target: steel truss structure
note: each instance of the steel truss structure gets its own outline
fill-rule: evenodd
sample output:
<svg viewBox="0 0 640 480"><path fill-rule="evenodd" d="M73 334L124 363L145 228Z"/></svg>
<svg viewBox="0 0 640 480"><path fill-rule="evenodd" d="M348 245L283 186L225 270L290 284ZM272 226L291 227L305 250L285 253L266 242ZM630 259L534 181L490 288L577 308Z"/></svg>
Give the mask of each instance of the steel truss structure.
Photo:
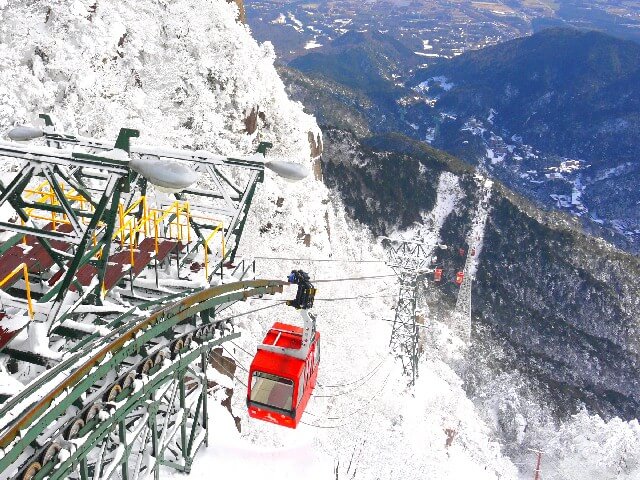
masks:
<svg viewBox="0 0 640 480"><path fill-rule="evenodd" d="M30 480L49 479L159 479L162 467L188 472L199 447L208 443L207 394L210 384L207 374L212 347L237 337L231 321L220 318L220 311L232 303L255 296L280 292L287 282L264 280L231 283L183 296L163 299L163 307L146 317L142 311L158 303L154 302L133 308L109 324L111 334L104 336L94 334L77 344L63 361L43 374L19 394L9 399L0 409L0 446L4 454L0 459L0 478Z"/></svg>
<svg viewBox="0 0 640 480"><path fill-rule="evenodd" d="M261 143L256 156L245 158L229 158L201 151L191 151L132 145L131 140L140 134L135 130L122 128L115 144L56 132L48 115L41 115L47 125L41 133L47 146L27 146L11 142L0 142L0 157L20 158L25 164L7 185L0 184L0 208L9 207L15 213L11 221L0 221L0 230L13 235L0 245L0 286L8 292L2 292L2 305L10 307L12 316L27 311L33 322L47 324L48 335L84 336L86 328L76 329L78 317L86 317L87 305L102 306L111 290L130 291L130 297L147 298L140 293L155 289L148 280L155 273L156 298L167 294L158 281L158 267L168 267L175 256L178 279L185 270L187 274L201 270L206 284L234 261L256 187L264 178L264 154L271 144ZM207 190L193 186L171 196L158 191L147 179L132 169L129 160L140 157L170 159L190 163L210 185ZM12 346L9 353L21 359L38 363L42 361L20 347ZM193 259L204 253L204 259L200 264ZM1 348L11 339L3 338Z"/></svg>
<svg viewBox="0 0 640 480"><path fill-rule="evenodd" d="M271 143L261 143L253 156L232 158L206 152L147 146L131 142L140 132L122 128L115 143L57 132L50 117L42 114L46 128L18 127L8 137L23 141L41 140L39 145L0 141L0 156L18 159L23 166L6 185L0 182L0 208L11 215L0 219L0 372L17 380L13 391L0 391L0 479L159 480L163 468L189 472L197 451L209 438L207 394L214 385L207 372L219 366L211 358L212 347L238 337L232 316L223 318L220 311L251 297L280 292L288 282L272 280L243 280L251 267L243 258L231 272L234 282L224 284L224 270L232 267L257 185L264 180L264 166L298 179L303 174L285 162L265 162L264 156ZM178 188L167 187L142 166L176 165L195 179Z"/></svg>
<svg viewBox="0 0 640 480"><path fill-rule="evenodd" d="M416 312L419 290L425 275L432 271L431 264L434 245L426 245L417 238L413 240L399 240L385 239L388 248L389 256L388 264L395 270L399 277L400 286L390 342L391 349L402 362L403 371L409 378L409 385L413 385L418 375L418 362L419 358L418 341L418 326L416 322Z"/></svg>

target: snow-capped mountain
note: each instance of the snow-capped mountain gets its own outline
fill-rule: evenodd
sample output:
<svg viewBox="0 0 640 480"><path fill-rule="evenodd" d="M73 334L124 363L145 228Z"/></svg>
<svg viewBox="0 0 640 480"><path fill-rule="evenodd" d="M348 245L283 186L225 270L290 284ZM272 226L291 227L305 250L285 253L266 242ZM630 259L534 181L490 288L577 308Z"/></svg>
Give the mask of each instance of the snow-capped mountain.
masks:
<svg viewBox="0 0 640 480"><path fill-rule="evenodd" d="M216 475L242 479L258 475L265 477L345 478L514 479L529 474L533 458L526 448L535 443L548 450L553 463L544 477L549 478L637 478L640 462L638 422L604 421L585 412L556 426L543 410L535 426L531 412L519 407L518 378L499 379L513 401L500 403L495 396L481 405L466 396L461 365L465 365L465 347L446 325L446 316L427 325L424 332L425 352L416 386L410 389L388 347L397 283L383 263L385 253L368 228L348 216L341 198L321 182L319 174L294 185L269 174L256 195L239 253L244 258L257 260L257 277L282 278L293 268L304 268L317 280L390 275L380 279L320 283L315 310L323 340L319 383L300 428L291 431L248 419L244 399L245 371L263 333L276 320L296 322L297 314L283 305L244 317L237 323L243 334L237 347L226 354L236 359L236 379L219 377L219 384L233 388L232 413L240 418L240 433L228 411L218 403L226 398L222 389L214 392L211 401L212 438L196 459L189 478L166 469L166 478L204 479ZM304 113L302 105L289 100L275 69L273 47L253 41L249 29L236 21L237 7L222 0L147 0L23 2L0 0L0 130L18 123L36 123L38 113L51 113L65 130L113 139L120 127L140 128L144 143L207 150L227 155L252 153L260 140L274 143L271 153L313 167L322 138L314 118ZM506 444L497 424L511 420L523 433L518 445ZM238 311L270 305L279 299L266 298L233 308ZM610 447L604 451L596 449L601 438L609 439ZM493 379L480 377L480 385L490 389ZM255 118L256 129L246 126L253 110ZM322 262L289 259L336 260Z"/></svg>

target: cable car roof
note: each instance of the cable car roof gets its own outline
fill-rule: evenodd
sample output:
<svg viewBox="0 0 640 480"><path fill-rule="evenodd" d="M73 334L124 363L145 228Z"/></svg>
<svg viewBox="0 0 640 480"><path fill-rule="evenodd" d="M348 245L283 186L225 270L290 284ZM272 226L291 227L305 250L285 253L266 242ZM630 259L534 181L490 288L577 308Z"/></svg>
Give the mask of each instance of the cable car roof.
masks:
<svg viewBox="0 0 640 480"><path fill-rule="evenodd" d="M259 347L251 366L252 371L256 370L292 379L299 378L304 367L305 363L305 359L300 359L279 353L263 350ZM267 345L273 345L286 348L300 348L301 344L303 329L298 327L276 322L267 333L264 339L263 343ZM319 339L319 334L317 331L314 340Z"/></svg>

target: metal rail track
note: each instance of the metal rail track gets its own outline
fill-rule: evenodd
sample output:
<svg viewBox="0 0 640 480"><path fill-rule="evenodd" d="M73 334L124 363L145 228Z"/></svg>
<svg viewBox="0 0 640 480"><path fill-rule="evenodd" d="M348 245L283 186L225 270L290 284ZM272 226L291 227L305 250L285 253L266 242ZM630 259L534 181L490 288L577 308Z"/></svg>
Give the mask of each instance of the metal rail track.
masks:
<svg viewBox="0 0 640 480"><path fill-rule="evenodd" d="M255 296L280 292L287 282L275 280L253 280L226 284L195 292L186 292L165 298L163 307L146 316L143 309L155 303L142 304L119 316L107 326L112 330L107 336L92 334L74 346L60 363L40 375L19 393L1 405L0 415L0 479L38 480L43 479L159 479L161 466L188 472L199 447L208 441L207 403L209 354L213 347L238 337L229 318L219 318L218 314L225 306Z"/></svg>

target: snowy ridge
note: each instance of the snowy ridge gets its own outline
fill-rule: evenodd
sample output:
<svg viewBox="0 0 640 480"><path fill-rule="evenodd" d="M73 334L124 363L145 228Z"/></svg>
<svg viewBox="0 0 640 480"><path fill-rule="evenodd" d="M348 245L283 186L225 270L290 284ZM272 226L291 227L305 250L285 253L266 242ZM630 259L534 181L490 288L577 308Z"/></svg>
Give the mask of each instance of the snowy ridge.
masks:
<svg viewBox="0 0 640 480"><path fill-rule="evenodd" d="M640 477L640 428L637 420L626 422L617 418L606 421L599 416L583 410L560 421L556 417L556 413L549 406L543 393L536 390L522 374L514 372L497 376L492 370L474 368L466 358L468 345L456 333L455 315L445 315L441 322L430 319L421 336L426 357L420 368L420 375L415 391L420 391L420 384L426 375L437 375L440 380L446 378L439 362L444 361L446 372L461 385L458 401L461 405L468 401L473 409L490 428L487 438L494 439L518 468L517 474L508 474L501 478L531 479L535 463L535 455L529 449L540 449L545 452L542 463L542 478L557 480L576 480L586 478L632 480ZM426 229L425 238L438 238L439 226L451 212L459 208L462 192L453 195L459 189L456 176L446 177L442 175L439 181L436 205L432 211L422 213ZM465 275L465 279L475 276L481 255L486 225L490 211L491 184L478 177L479 201L475 209L472 227L468 235L469 248L476 248L475 256L469 257L466 268L472 275ZM471 344L489 363L498 362L505 355L498 345ZM449 418L448 431L454 430L454 444L459 435L469 434L462 423L456 424L455 418ZM462 479L471 478L457 471L451 478ZM414 234L419 227L412 227L403 235ZM467 391L473 392L471 399L467 399ZM436 473L432 478L446 478ZM422 310L428 312L426 304Z"/></svg>

